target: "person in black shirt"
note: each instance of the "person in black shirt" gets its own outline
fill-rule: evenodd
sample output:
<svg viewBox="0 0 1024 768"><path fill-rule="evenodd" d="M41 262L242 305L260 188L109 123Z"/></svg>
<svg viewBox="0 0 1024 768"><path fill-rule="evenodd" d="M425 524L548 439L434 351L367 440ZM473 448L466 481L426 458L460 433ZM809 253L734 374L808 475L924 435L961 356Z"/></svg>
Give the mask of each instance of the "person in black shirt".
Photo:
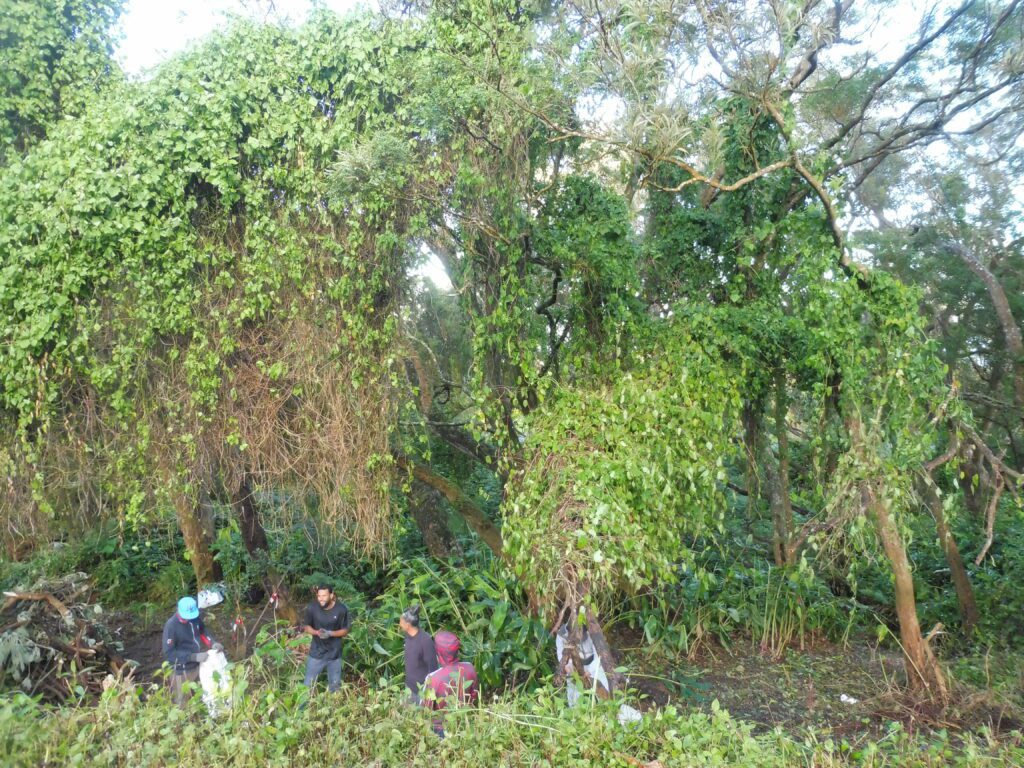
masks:
<svg viewBox="0 0 1024 768"><path fill-rule="evenodd" d="M342 650L343 638L348 634L350 626L348 610L344 603L337 601L332 587L328 585L319 585L316 589L316 600L309 603L305 611L303 621L303 631L313 637L307 662L304 683L308 687L312 687L322 672L326 670L328 681L328 691L333 692L340 690L342 671Z"/></svg>
<svg viewBox="0 0 1024 768"><path fill-rule="evenodd" d="M421 704L421 689L428 674L438 669L438 661L434 642L429 633L419 628L419 606L413 606L402 613L399 622L400 629L406 636L404 642L405 681L410 693L410 701L414 704Z"/></svg>

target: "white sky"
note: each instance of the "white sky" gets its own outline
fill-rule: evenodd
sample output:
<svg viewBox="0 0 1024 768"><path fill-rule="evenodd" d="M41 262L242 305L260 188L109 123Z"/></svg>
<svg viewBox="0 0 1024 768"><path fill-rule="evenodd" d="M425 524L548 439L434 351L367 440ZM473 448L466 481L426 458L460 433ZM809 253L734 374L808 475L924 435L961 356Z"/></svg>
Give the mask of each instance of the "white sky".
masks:
<svg viewBox="0 0 1024 768"><path fill-rule="evenodd" d="M230 15L235 14L299 23L305 19L313 7L322 6L342 13L357 7L376 8L376 0L127 0L121 19L122 38L117 57L125 71L137 75L161 62L190 43L199 40L223 24ZM912 35L923 12L930 8L952 6L952 0L900 0L890 11L886 22L871 30L872 47L885 58L886 48L904 44L907 37Z"/></svg>
<svg viewBox="0 0 1024 768"><path fill-rule="evenodd" d="M258 0L128 0L121 18L121 39L117 56L125 71L133 75L140 75L188 45L203 38L222 25L230 15L244 15L262 19L269 15L274 19L296 23L303 21L314 6L323 6L341 13L357 7L376 7L375 0Z"/></svg>

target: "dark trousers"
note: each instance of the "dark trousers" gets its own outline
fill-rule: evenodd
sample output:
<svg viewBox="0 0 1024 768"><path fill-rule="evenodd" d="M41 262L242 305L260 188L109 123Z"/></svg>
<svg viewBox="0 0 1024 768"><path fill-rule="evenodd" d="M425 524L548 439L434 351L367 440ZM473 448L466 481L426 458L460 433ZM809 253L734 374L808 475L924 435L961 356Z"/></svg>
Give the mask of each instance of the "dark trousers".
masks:
<svg viewBox="0 0 1024 768"><path fill-rule="evenodd" d="M342 661L340 657L333 660L319 659L309 655L307 660L304 683L307 687L312 687L322 672L326 669L328 682L328 690L333 693L340 689L342 674Z"/></svg>
<svg viewBox="0 0 1024 768"><path fill-rule="evenodd" d="M169 680L169 686L172 700L178 707L183 707L190 698L197 693L198 689L194 689L191 693L187 693L184 688L186 682L199 684L199 670L197 665L180 673L173 673Z"/></svg>

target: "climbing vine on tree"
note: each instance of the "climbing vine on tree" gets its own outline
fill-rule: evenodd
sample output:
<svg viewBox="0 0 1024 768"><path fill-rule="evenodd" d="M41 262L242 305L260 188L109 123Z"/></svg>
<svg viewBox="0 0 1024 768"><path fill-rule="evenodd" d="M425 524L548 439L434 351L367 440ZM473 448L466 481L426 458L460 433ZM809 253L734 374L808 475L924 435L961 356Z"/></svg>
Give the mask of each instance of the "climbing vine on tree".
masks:
<svg viewBox="0 0 1024 768"><path fill-rule="evenodd" d="M242 503L260 485L273 483L318 496L325 520L350 523L374 547L390 536L388 496L396 303L418 213L412 188L435 173L408 126L402 125L401 69L416 49L416 35L363 16L343 21L326 15L296 32L241 24L166 67L151 81L123 86L98 100L82 118L55 127L51 139L3 173L2 244L7 260L0 298L5 324L1 401L8 428L6 449L16 481L6 489L5 506L14 516L31 507L45 514L144 516L162 504L177 511L196 567L207 577L210 565L194 514L204 494ZM61 497L72 484L78 498Z"/></svg>

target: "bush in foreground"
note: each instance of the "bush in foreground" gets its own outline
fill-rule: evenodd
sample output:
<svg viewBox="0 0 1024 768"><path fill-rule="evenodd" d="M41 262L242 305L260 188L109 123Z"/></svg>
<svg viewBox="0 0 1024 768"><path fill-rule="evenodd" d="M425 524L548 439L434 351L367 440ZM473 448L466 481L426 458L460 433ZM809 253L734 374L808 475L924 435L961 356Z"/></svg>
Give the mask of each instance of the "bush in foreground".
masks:
<svg viewBox="0 0 1024 768"><path fill-rule="evenodd" d="M849 743L810 731L794 736L778 730L761 734L716 706L708 713L667 708L645 714L641 722L624 728L616 720L617 702L607 702L567 709L562 691L549 687L448 714L445 724L448 737L441 741L430 730L429 712L404 706L401 689L348 683L339 695L320 694L310 701L303 687L283 687L248 666L239 665L234 686L236 702L232 712L211 723L197 699L187 712L172 707L163 691L112 687L94 707L48 708L21 694L0 699L0 764L7 766L210 766L362 765L367 766L650 766L765 766L1010 766L1024 763L1021 733L997 741L984 735L953 738L944 733L911 736L895 725L877 740Z"/></svg>

